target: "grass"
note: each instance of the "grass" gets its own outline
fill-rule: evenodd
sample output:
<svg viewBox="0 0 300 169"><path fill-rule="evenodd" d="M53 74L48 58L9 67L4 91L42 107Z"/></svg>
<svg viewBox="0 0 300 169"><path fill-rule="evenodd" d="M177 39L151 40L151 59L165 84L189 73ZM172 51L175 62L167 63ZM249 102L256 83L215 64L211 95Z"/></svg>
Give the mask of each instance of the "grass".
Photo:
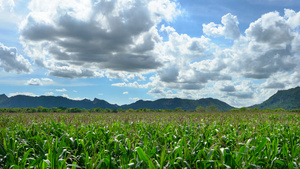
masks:
<svg viewBox="0 0 300 169"><path fill-rule="evenodd" d="M96 168L300 168L300 114L288 112L284 113L219 112L217 113L113 113L109 114L91 113L74 114L70 113L0 113L0 168Z"/></svg>

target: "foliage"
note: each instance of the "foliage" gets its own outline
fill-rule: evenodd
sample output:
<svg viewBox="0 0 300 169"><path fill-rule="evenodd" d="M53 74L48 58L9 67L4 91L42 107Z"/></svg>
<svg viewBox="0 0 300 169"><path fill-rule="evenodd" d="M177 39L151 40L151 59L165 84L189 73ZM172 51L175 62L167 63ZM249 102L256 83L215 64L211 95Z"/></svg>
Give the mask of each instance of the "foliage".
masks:
<svg viewBox="0 0 300 169"><path fill-rule="evenodd" d="M182 113L142 113L137 113L48 113L4 113L0 114L0 168L102 168L230 168L299 168L300 158L300 114L288 112L273 113L261 112L236 112L192 113L188 112Z"/></svg>
<svg viewBox="0 0 300 169"><path fill-rule="evenodd" d="M196 111L197 112L205 112L205 109L201 106L197 106Z"/></svg>
<svg viewBox="0 0 300 169"><path fill-rule="evenodd" d="M251 106L251 108L256 107L260 109L277 109L282 108L287 110L300 109L300 87L296 87L291 89L279 91L268 99L262 103L257 105Z"/></svg>
<svg viewBox="0 0 300 169"><path fill-rule="evenodd" d="M206 112L218 112L219 111L217 107L215 105L211 105L206 107Z"/></svg>

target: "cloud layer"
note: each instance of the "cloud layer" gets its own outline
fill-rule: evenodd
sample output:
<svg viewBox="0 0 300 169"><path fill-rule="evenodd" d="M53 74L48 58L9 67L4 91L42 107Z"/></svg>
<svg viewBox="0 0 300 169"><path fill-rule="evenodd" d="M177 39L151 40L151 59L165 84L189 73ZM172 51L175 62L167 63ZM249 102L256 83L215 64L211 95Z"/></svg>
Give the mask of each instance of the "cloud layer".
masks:
<svg viewBox="0 0 300 169"><path fill-rule="evenodd" d="M57 0L46 0L42 2L38 0L32 0L28 7L30 12L19 26L20 38L24 51L36 65L47 70L46 75L67 78L98 78L107 77L111 81L118 79L112 86L122 87L145 88L149 89L148 94L157 98L164 97L177 97L197 99L204 97L211 97L220 98L225 101L236 106L245 106L262 101L279 89L294 87L300 85L300 12L286 9L282 17L279 12L269 12L256 19L244 30L240 31L238 16L229 13L220 18L219 23L212 22L204 23L199 28L199 36L192 36L179 32L171 25L182 12L178 3L170 0L119 0L111 1L101 0L97 1ZM29 60L18 54L15 48L11 48L0 44L0 67L7 72L28 73L32 71ZM32 78L25 84L30 85L44 85L48 83L44 79ZM122 94L129 94L127 91ZM218 41L226 44L222 45Z"/></svg>
<svg viewBox="0 0 300 169"><path fill-rule="evenodd" d="M9 72L26 73L30 73L31 71L31 65L28 59L25 59L22 55L18 55L17 53L17 49L13 47L9 47L5 46L1 43L0 44L0 66L4 71Z"/></svg>
<svg viewBox="0 0 300 169"><path fill-rule="evenodd" d="M129 72L140 72L157 69L163 65L157 57L152 53L156 43L160 41L160 37L157 32L156 25L163 20L170 21L180 12L177 8L176 4L167 0L139 1L126 1L122 0L112 1L85 1L80 3L74 0L62 1L56 0L42 3L38 0L33 0L29 6L30 12L27 17L20 26L21 40L28 55L34 59L36 64L49 70L49 75L68 78L99 77L99 70L109 70ZM51 4L50 6L44 4Z"/></svg>
<svg viewBox="0 0 300 169"><path fill-rule="evenodd" d="M207 24L203 24L203 32L209 37L203 36L199 38L191 37L185 34L178 34L174 28L162 26L160 30L168 33L168 40L161 43L160 47L156 48L164 65L157 69L157 74L151 77L151 82L146 84L130 83L121 83L113 85L127 87L139 87L152 88L148 93L156 97L179 97L190 98L213 97L219 98L236 106L249 105L260 102L266 99L278 89L294 87L300 85L299 76L300 51L299 44L299 40L300 12L296 12L291 10L285 10L285 16L280 16L278 12L271 12L263 15L255 21L241 34L238 27L238 18L230 14L224 15L221 20L222 24L211 23ZM225 48L214 44L210 36L234 40L232 46ZM263 81L257 83L254 81Z"/></svg>

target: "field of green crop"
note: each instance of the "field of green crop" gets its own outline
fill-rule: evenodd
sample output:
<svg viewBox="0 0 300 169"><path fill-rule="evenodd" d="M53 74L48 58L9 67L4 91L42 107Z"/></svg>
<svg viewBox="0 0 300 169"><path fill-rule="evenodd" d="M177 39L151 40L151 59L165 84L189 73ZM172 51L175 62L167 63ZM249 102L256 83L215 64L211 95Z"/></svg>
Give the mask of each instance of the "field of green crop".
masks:
<svg viewBox="0 0 300 169"><path fill-rule="evenodd" d="M4 113L0 114L0 168L50 168L54 169L63 168L191 168L300 168L300 113L283 113L224 112L212 113L196 113L186 112L184 113L84 113L80 114L64 113Z"/></svg>

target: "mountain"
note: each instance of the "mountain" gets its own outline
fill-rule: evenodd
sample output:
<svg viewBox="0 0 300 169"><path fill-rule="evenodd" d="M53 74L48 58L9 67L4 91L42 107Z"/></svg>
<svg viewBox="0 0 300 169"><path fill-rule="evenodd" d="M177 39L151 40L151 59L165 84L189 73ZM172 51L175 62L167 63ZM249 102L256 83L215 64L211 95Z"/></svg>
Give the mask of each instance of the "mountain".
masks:
<svg viewBox="0 0 300 169"><path fill-rule="evenodd" d="M174 99L160 99L153 101L146 101L140 100L134 103L128 105L124 105L120 108L127 109L131 108L134 109L144 108L151 109L170 109L174 110L175 108L180 107L184 110L195 110L197 106L201 106L205 108L206 107L211 105L215 105L218 109L222 111L226 111L230 110L234 108L226 103L216 99L208 98L196 100L192 100L176 98L172 98Z"/></svg>
<svg viewBox="0 0 300 169"><path fill-rule="evenodd" d="M53 107L82 108L88 109L95 108L99 107L103 109L107 108L112 109L116 109L120 108L125 109L138 109L142 108L153 109L170 109L174 110L175 108L180 107L184 110L195 110L197 106L201 106L205 108L211 105L215 105L218 109L222 111L226 111L230 110L234 108L226 103L221 101L217 99L207 98L196 100L182 99L178 98L166 99L160 99L153 101L146 101L140 100L134 103L120 106L115 104L111 104L104 100L101 100L96 98L92 101L87 99L79 100L72 100L64 97L58 96L42 96L36 97L20 95L8 97L3 93L0 97L0 108L8 108L31 107L37 107L41 106L49 108ZM296 109L300 109L300 87L296 87L288 90L281 90L276 93L263 103L251 106L250 108L256 107L260 109L275 109L282 108L287 110Z"/></svg>
<svg viewBox="0 0 300 169"><path fill-rule="evenodd" d="M56 107L62 107L73 108L75 107L80 108L84 108L88 109L97 107L114 109L119 107L117 106L119 105L114 105L107 102L103 100L96 99L96 98L92 101L87 99L79 100L72 100L64 97L58 96L42 96L36 97L20 95L15 96L11 97L8 98L8 97L4 95L0 95L0 107L3 108L10 108L31 107L37 107L42 106L47 108Z"/></svg>
<svg viewBox="0 0 300 169"><path fill-rule="evenodd" d="M275 94L265 101L263 103L251 106L251 108L255 108L256 107L260 109L277 109L282 108L286 110L299 109L300 109L300 87L295 87L297 88L294 88L286 90L280 90Z"/></svg>
<svg viewBox="0 0 300 169"><path fill-rule="evenodd" d="M195 110L197 106L208 107L206 106L215 105L219 110L223 111L227 110L231 110L233 107L219 100L210 98L195 100L181 99L177 98L171 99L161 99L154 101L146 101L140 100L134 103L128 105L124 105L120 106L115 104L111 104L105 101L106 100L101 100L96 98L92 101L87 99L79 100L72 100L64 97L58 96L43 96L35 97L31 96L19 95L11 97L6 97L8 96L4 95L0 95L0 108L9 108L32 107L37 107L42 106L47 108L56 107L60 107L75 108L73 107L90 109L99 107L103 109L107 108L112 109L116 109L120 108L125 109L131 109L129 108L136 109L144 108L151 109L170 109L174 110L175 108L180 107L185 110L191 110L191 109Z"/></svg>
<svg viewBox="0 0 300 169"><path fill-rule="evenodd" d="M3 95L0 95L0 104L8 99L8 98L5 94L1 94Z"/></svg>

